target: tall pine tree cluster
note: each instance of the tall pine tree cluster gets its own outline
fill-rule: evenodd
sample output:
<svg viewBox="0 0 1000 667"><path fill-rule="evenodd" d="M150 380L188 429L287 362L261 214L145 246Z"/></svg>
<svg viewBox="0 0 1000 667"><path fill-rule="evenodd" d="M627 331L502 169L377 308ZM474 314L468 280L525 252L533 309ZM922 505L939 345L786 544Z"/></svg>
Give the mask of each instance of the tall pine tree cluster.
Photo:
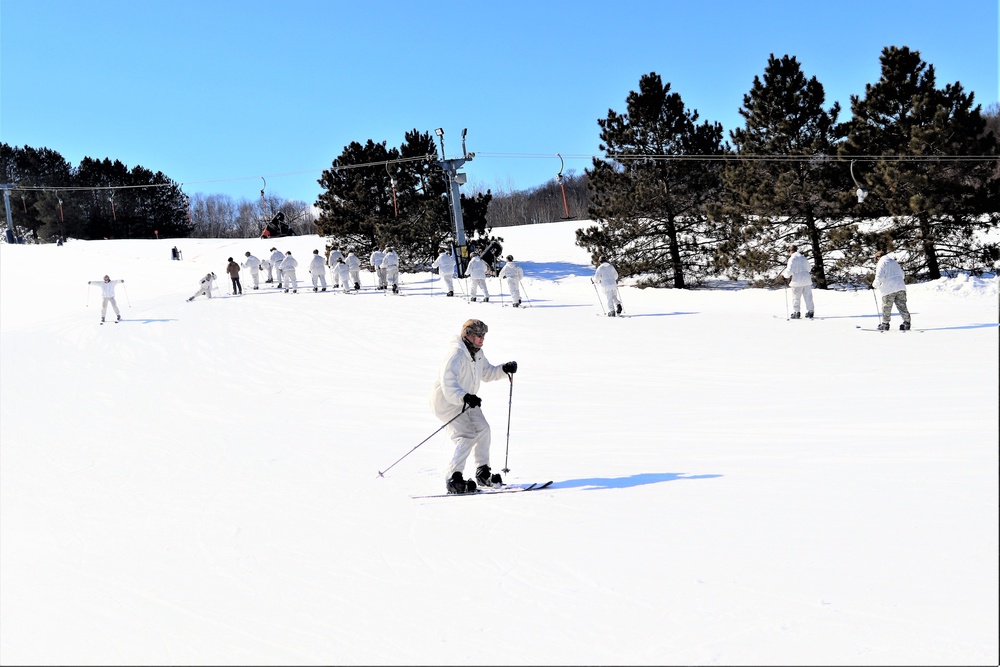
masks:
<svg viewBox="0 0 1000 667"><path fill-rule="evenodd" d="M614 262L622 275L639 277L639 284L684 287L717 276L766 285L784 266L787 245L795 244L812 260L815 284L822 289L838 282L856 283L878 248L895 251L910 278L939 278L945 270L997 270L1000 247L987 232L1000 226L1000 148L979 107L958 82L937 88L933 69L907 48L886 47L881 54L881 81L867 86L864 97L851 96L852 119L840 123L840 104L825 106L824 86L814 77L808 79L795 57L770 57L763 75L756 77L739 111L746 124L730 132L731 144L723 145L718 124L697 123L698 113L688 109L655 72L641 77L638 91L628 94L625 114L611 110L599 123L603 155L587 173L591 189L593 226L578 232L577 244ZM869 195L861 202L855 196L854 178Z"/></svg>

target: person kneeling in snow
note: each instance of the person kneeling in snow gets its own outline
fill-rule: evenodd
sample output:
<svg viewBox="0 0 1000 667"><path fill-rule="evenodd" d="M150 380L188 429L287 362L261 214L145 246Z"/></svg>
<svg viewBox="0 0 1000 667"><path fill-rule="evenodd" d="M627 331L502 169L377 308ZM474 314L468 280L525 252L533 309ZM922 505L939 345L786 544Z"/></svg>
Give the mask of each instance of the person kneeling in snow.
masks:
<svg viewBox="0 0 1000 667"><path fill-rule="evenodd" d="M197 296L205 295L209 298L212 298L212 292L214 288L214 282L216 278L215 272L210 272L200 280L198 291L186 300L189 302L193 301Z"/></svg>
<svg viewBox="0 0 1000 667"><path fill-rule="evenodd" d="M489 462L491 431L481 409L481 400L477 394L481 381L497 381L506 374L510 376L517 371L517 362L510 361L500 366L490 364L481 350L488 327L480 320L470 319L464 323L459 336L454 339L431 392L430 402L435 415L446 424L455 449L446 474L447 493L472 493L478 486L501 486L503 482L500 475L491 473ZM476 480L464 480L462 475L468 455L474 450L476 469Z"/></svg>

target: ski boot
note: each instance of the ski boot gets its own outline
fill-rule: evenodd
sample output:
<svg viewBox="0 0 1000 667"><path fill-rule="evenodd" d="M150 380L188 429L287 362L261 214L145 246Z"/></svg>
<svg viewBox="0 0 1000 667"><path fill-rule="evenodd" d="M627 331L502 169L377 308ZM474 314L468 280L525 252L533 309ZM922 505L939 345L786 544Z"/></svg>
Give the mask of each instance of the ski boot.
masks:
<svg viewBox="0 0 1000 667"><path fill-rule="evenodd" d="M900 324L899 329L901 331L907 331L911 329L911 325L909 321L907 321Z"/></svg>
<svg viewBox="0 0 1000 667"><path fill-rule="evenodd" d="M489 296L485 296L483 300L485 304L485 302L489 302L490 297Z"/></svg>
<svg viewBox="0 0 1000 667"><path fill-rule="evenodd" d="M619 302L616 306L616 312L617 314L621 314L622 312L622 304L620 303Z"/></svg>
<svg viewBox="0 0 1000 667"><path fill-rule="evenodd" d="M470 298L471 303L472 302L476 302L477 301L477 297L474 296Z"/></svg>
<svg viewBox="0 0 1000 667"><path fill-rule="evenodd" d="M888 322L881 322L878 326L877 330L882 331L888 331L890 327L890 323Z"/></svg>
<svg viewBox="0 0 1000 667"><path fill-rule="evenodd" d="M799 312L794 312L790 315L790 319L800 319L801 317L801 313Z"/></svg>
<svg viewBox="0 0 1000 667"><path fill-rule="evenodd" d="M116 317L116 321L121 321L122 318L120 314L119 313ZM908 330L909 326L907 323L907 328Z"/></svg>
<svg viewBox="0 0 1000 667"><path fill-rule="evenodd" d="M807 313L806 311L805 318L808 319L813 319L814 315L814 312L812 311L808 311Z"/></svg>
<svg viewBox="0 0 1000 667"><path fill-rule="evenodd" d="M354 284L354 288L356 291L360 291L360 284L359 282L355 282Z"/></svg>
<svg viewBox="0 0 1000 667"><path fill-rule="evenodd" d="M464 480L461 472L456 471L446 483L447 494L461 494L472 493L476 491L476 482L472 480Z"/></svg>
<svg viewBox="0 0 1000 667"><path fill-rule="evenodd" d="M500 474L491 474L491 468L487 465L482 465L477 468L476 475L476 481L480 487L499 487L503 485L503 482Z"/></svg>
<svg viewBox="0 0 1000 667"><path fill-rule="evenodd" d="M455 296L453 291L449 291L446 296L451 297Z"/></svg>

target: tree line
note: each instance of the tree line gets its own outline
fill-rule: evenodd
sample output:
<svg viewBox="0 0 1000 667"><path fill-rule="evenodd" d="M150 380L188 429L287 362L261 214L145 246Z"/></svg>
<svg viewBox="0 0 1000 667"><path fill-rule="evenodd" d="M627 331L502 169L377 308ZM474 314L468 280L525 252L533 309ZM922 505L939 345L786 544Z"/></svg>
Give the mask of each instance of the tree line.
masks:
<svg viewBox="0 0 1000 667"><path fill-rule="evenodd" d="M0 142L0 171L4 183L10 186L11 219L19 236L25 236L34 241L52 241L58 238L98 239L111 238L251 237L259 235L269 221L280 211L295 233L315 233L315 215L309 205L271 195L255 200L235 200L229 195L196 193L188 198L178 184L161 172L154 172L140 165L130 168L118 160L85 158L74 168L58 151L47 148L15 147Z"/></svg>
<svg viewBox="0 0 1000 667"><path fill-rule="evenodd" d="M881 79L850 98L851 118L841 121L839 103L826 108L823 85L814 77L807 78L795 57L769 57L763 76L757 76L739 111L746 125L731 131L725 143L721 124L701 120L655 72L641 77L638 90L628 94L622 114L610 109L607 117L599 120L602 155L587 172L593 199L588 214L597 224L577 232L577 244L614 262L622 275L640 277L640 284L682 288L720 276L763 285L784 266L787 245L796 244L811 257L816 284L823 289L836 282L857 283L859 267L872 265L875 249L895 250L909 277L935 279L950 270L997 270L1000 245L985 232L995 231L1000 221L1000 161L995 116L991 121L958 82L938 87L933 67L908 48L887 47L881 52Z"/></svg>

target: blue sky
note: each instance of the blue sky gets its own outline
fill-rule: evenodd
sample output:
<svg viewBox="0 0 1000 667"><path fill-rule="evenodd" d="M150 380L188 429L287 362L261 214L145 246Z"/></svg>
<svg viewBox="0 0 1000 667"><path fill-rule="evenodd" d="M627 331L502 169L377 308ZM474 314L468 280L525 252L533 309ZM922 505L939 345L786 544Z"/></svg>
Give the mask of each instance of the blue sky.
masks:
<svg viewBox="0 0 1000 667"><path fill-rule="evenodd" d="M321 190L316 180L350 141L384 141L398 147L406 131L444 129L447 154L458 155L462 128L468 128L467 147L478 156L465 167L470 185L484 189L522 189L540 185L557 175L561 152L568 171L582 172L599 149L597 119L625 108L624 100L643 75L655 70L702 119L721 122L727 132L742 123L738 111L755 75L763 74L769 54L796 56L807 76L816 76L826 89L828 106L838 100L849 116L849 97L879 79L879 55L885 45L909 46L936 68L939 86L959 80L985 108L998 100L998 0L839 0L832 2L769 0L638 1L627 3L576 1L390 1L218 0L143 2L132 0L1 0L0 5L0 140L12 145L52 148L76 166L83 157L118 159L130 167L140 164L184 184L185 193L225 193L237 198L257 198L265 177L268 193L312 203Z"/></svg>

